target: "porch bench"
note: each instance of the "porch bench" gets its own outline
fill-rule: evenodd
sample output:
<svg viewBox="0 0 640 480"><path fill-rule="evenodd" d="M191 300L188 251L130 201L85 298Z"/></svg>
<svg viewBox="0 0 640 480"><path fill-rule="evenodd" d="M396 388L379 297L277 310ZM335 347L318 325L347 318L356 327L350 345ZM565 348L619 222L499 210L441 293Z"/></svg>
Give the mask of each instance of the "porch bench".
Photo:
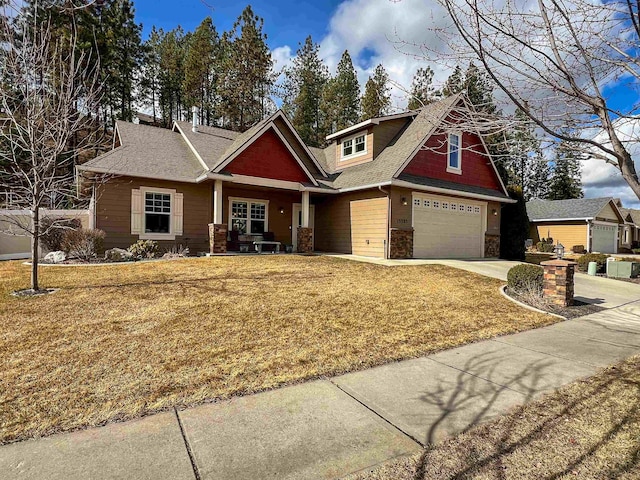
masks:
<svg viewBox="0 0 640 480"><path fill-rule="evenodd" d="M255 246L256 250L258 253L262 253L262 247L265 245L275 246L275 252L273 253L279 253L280 251L281 242L276 241L272 241L262 240L260 241L254 241L253 244Z"/></svg>

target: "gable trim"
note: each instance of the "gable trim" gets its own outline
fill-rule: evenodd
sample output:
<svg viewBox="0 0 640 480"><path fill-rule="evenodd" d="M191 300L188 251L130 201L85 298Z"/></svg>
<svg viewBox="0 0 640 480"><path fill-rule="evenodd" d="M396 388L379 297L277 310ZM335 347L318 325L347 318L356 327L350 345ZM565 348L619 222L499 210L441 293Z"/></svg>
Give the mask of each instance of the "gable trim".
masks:
<svg viewBox="0 0 640 480"><path fill-rule="evenodd" d="M173 129L174 132L176 128L192 152L196 157L201 165L206 171L210 170L209 166L206 164L198 152L188 139L180 127L177 122L174 122Z"/></svg>
<svg viewBox="0 0 640 480"><path fill-rule="evenodd" d="M625 223L625 219L616 203L613 199L610 199L606 204L602 206L602 207L595 216L597 218L599 213L601 213L604 208L608 205L611 205L614 211L618 217L619 223Z"/></svg>
<svg viewBox="0 0 640 480"><path fill-rule="evenodd" d="M280 109L273 119L280 117L285 123L288 127L293 133L299 143L303 148L306 154L307 154L324 178L328 178L326 173L306 144L307 143L303 142L300 136L287 117Z"/></svg>
<svg viewBox="0 0 640 480"><path fill-rule="evenodd" d="M267 123L259 130L247 141L221 163L214 168L213 172L218 173L224 169L227 166L271 128L272 128L301 168L309 179L316 187L318 184L305 165L286 140L275 124L272 120Z"/></svg>
<svg viewBox="0 0 640 480"><path fill-rule="evenodd" d="M483 200L494 201L502 203L517 203L517 201L510 198L494 197L489 195L479 194L443 188L420 185L397 179L393 179L391 185L408 188L415 190L451 195L465 198L469 198Z"/></svg>

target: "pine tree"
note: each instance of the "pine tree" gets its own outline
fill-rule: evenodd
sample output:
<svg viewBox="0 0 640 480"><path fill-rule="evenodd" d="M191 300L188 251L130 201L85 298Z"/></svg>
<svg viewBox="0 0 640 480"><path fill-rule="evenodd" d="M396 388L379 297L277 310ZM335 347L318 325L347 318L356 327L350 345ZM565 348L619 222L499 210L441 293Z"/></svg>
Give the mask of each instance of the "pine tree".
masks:
<svg viewBox="0 0 640 480"><path fill-rule="evenodd" d="M292 120L294 126L305 143L312 146L319 146L323 144L326 133L326 120L323 115L322 106L322 96L329 77L328 69L319 56L319 45L314 43L311 36L307 36L304 44L299 47L292 66L285 70L285 76L283 100L283 108L285 112Z"/></svg>
<svg viewBox="0 0 640 480"><path fill-rule="evenodd" d="M460 66L456 65L453 72L448 78L443 87L441 92L441 96L448 97L456 94L460 92L464 89L464 78L462 70Z"/></svg>
<svg viewBox="0 0 640 480"><path fill-rule="evenodd" d="M549 186L551 175L551 171L548 160L540 153L537 153L532 159L533 164L531 170L528 186L528 195L527 199L535 198L540 199L547 199L549 196Z"/></svg>
<svg viewBox="0 0 640 480"><path fill-rule="evenodd" d="M471 61L465 73L463 85L463 89L466 93L469 100L474 107L479 111L491 114L496 113L497 108L493 96L494 85L493 84L485 71L481 70Z"/></svg>
<svg viewBox="0 0 640 480"><path fill-rule="evenodd" d="M206 17L189 38L186 44L184 67L185 74L182 85L184 99L186 109L195 106L200 107L200 122L209 125L213 114L215 118L216 82L216 74L215 63L219 39L211 17Z"/></svg>
<svg viewBox="0 0 640 480"><path fill-rule="evenodd" d="M105 57L102 67L103 78L106 96L111 115L116 118L131 121L133 116L133 105L135 98L136 75L142 62L143 52L141 37L141 25L135 23L133 4L131 0L114 0L105 10L103 16L103 33L105 41L104 53Z"/></svg>
<svg viewBox="0 0 640 480"><path fill-rule="evenodd" d="M158 113L157 110L160 92L160 75L161 69L160 65L161 57L160 49L161 41L165 34L162 29L158 30L153 26L148 39L143 45L143 49L144 55L141 68L139 87L140 91L139 96L140 103L146 106L151 106L154 124L157 120Z"/></svg>
<svg viewBox="0 0 640 480"><path fill-rule="evenodd" d="M411 95L408 104L408 109L413 110L421 108L431 103L435 100L436 92L433 86L433 81L434 71L428 66L425 68L419 68L415 75L414 75L411 87Z"/></svg>
<svg viewBox="0 0 640 480"><path fill-rule="evenodd" d="M556 148L551 179L549 186L548 200L556 200L582 198L584 195L582 190L580 164L579 156L576 152L575 148L571 143L562 141Z"/></svg>
<svg viewBox="0 0 640 480"><path fill-rule="evenodd" d="M345 50L337 67L336 76L330 79L327 83L323 92L322 105L321 109L324 115L324 120L326 124L325 132L330 133L344 129L358 122L360 111L360 88L356 71L353 65L352 60L347 50Z"/></svg>
<svg viewBox="0 0 640 480"><path fill-rule="evenodd" d="M184 77L185 36L182 29L179 25L177 28L162 35L160 30L159 38L160 38L158 49L160 61L159 90L159 101L164 124L169 127L173 121L182 119L183 107L182 80Z"/></svg>
<svg viewBox="0 0 640 480"><path fill-rule="evenodd" d="M361 119L365 120L385 115L389 113L391 106L391 101L389 81L389 76L381 63L375 69L373 76L370 76L365 86L365 91L362 100L362 114Z"/></svg>
<svg viewBox="0 0 640 480"><path fill-rule="evenodd" d="M273 62L269 49L266 43L267 37L263 32L263 19L253 13L252 8L248 5L233 25L233 29L222 36L218 61L219 65L218 92L222 101L222 113L228 126L233 129L243 131L259 121L266 115L269 98L274 83Z"/></svg>

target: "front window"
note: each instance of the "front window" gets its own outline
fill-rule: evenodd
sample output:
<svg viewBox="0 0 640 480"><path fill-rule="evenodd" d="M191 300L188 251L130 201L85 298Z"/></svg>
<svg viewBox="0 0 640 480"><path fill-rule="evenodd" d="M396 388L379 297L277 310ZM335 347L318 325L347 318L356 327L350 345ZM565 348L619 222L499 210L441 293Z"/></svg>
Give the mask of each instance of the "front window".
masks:
<svg viewBox="0 0 640 480"><path fill-rule="evenodd" d="M460 134L449 134L448 149L448 170L460 170Z"/></svg>
<svg viewBox="0 0 640 480"><path fill-rule="evenodd" d="M249 234L260 235L267 231L267 205L265 202L245 200L233 200L231 203L231 229L237 231L242 235Z"/></svg>
<svg viewBox="0 0 640 480"><path fill-rule="evenodd" d="M161 233L170 234L171 205L171 195L162 193L146 192L145 195L145 233Z"/></svg>
<svg viewBox="0 0 640 480"><path fill-rule="evenodd" d="M366 134L362 134L342 141L342 158L359 155L360 154L366 153Z"/></svg>

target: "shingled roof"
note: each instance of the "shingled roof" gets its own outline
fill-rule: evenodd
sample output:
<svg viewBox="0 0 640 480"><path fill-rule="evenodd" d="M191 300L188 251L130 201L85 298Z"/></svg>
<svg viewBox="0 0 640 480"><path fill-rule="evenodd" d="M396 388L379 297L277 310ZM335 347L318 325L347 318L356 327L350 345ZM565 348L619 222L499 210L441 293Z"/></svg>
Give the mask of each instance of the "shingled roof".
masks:
<svg viewBox="0 0 640 480"><path fill-rule="evenodd" d="M270 122L278 123L277 117L281 117L291 131L292 127L280 110L242 133L215 127L199 126L196 133L189 122L175 122L173 130L134 124L118 121L117 128L122 140L122 146L83 165L82 170L108 171L115 174L195 182L206 178L206 174L216 172ZM310 180L315 183L320 182L322 188L336 190L361 188L390 182L397 179L428 187L444 188L507 199L505 192L485 189L481 191L455 183L433 185L425 179L408 178L401 175L402 168L436 130L444 118L462 98L461 93L428 105L417 111L407 112L400 117L407 118L407 123L373 160L340 170L336 170L336 147L334 142L324 149L308 147L301 143L298 153L304 153L304 158L310 155L317 165L313 167L322 175ZM300 137L295 132L291 139Z"/></svg>
<svg viewBox="0 0 640 480"><path fill-rule="evenodd" d="M604 207L608 203L614 200L611 196L602 198L557 200L540 200L538 199L527 202L526 207L528 216L530 221L555 220L569 220L574 219L585 220L595 218Z"/></svg>
<svg viewBox="0 0 640 480"><path fill-rule="evenodd" d="M620 210L624 217L630 216L632 220L632 222L636 225L640 225L640 210L627 208L620 208Z"/></svg>
<svg viewBox="0 0 640 480"><path fill-rule="evenodd" d="M116 175L128 175L142 177L192 182L206 171L179 133L167 129L151 126L134 124L122 121L117 121L116 126L121 145L113 150L97 157L81 165L78 169Z"/></svg>

